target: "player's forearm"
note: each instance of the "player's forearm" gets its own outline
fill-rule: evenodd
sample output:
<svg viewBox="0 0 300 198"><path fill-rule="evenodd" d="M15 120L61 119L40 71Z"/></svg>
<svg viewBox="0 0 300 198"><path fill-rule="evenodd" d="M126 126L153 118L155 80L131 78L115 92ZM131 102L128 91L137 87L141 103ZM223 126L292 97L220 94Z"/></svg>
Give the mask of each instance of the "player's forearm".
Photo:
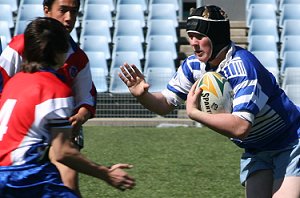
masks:
<svg viewBox="0 0 300 198"><path fill-rule="evenodd" d="M151 111L160 115L164 115L167 114L173 110L174 108L172 105L168 104L166 99L165 98L161 93L157 92L158 93L153 93L145 92L144 94L138 97L136 97L139 102L146 108Z"/></svg>
<svg viewBox="0 0 300 198"><path fill-rule="evenodd" d="M105 166L97 164L83 156L78 150L74 150L74 152L65 153L58 161L63 164L81 173L101 179L105 181L107 181L108 177L109 170L110 169Z"/></svg>
<svg viewBox="0 0 300 198"><path fill-rule="evenodd" d="M242 119L237 116L228 113L212 114L206 113L196 109L188 112L188 116L192 119L203 124L204 125L221 134L227 137L232 138L237 138L241 140L242 140L247 137L249 131L251 127L251 124L247 121Z"/></svg>

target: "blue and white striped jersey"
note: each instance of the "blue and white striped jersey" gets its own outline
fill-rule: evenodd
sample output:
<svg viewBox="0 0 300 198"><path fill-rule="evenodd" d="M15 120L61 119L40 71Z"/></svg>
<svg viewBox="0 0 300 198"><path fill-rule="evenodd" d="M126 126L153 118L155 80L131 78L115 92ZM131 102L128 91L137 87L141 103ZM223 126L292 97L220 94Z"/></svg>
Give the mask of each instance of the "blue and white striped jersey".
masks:
<svg viewBox="0 0 300 198"><path fill-rule="evenodd" d="M232 44L232 45L225 58L220 64L217 71L227 78L232 87L234 92L233 109L233 114L247 120L252 123L252 128L247 138L242 141L237 139L232 139L237 145L243 148L254 151L265 150L271 150L285 147L286 146L300 137L300 108L294 105L289 99L277 83L275 78L257 59L253 54L246 50ZM173 79L168 83L168 89L162 92L169 102L175 105L182 103L186 98L188 92L195 81L200 78L205 72L205 64L198 61L194 55L186 59L178 70Z"/></svg>

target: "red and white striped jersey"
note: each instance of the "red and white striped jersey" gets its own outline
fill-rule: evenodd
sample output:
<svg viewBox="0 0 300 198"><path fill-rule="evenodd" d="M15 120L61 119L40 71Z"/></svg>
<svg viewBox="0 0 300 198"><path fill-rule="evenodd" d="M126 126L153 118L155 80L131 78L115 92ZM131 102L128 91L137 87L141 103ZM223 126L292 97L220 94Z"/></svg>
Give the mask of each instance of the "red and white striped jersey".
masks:
<svg viewBox="0 0 300 198"><path fill-rule="evenodd" d="M41 72L29 73L19 72L6 84L2 94L0 105L0 166L22 165L36 163L47 153L47 148L50 142L50 127L71 127L70 123L68 119L72 114L74 107L74 100L71 89L64 83L53 73L46 71L39 71Z"/></svg>
<svg viewBox="0 0 300 198"><path fill-rule="evenodd" d="M77 109L83 106L87 108L94 116L96 105L96 90L92 81L91 73L89 65L89 61L87 56L70 37L70 46L66 60L64 64L57 72L64 76L65 83L71 87L75 100L75 108ZM24 49L24 36L25 35L21 34L14 37L9 44L3 51L0 57L0 92L2 92L3 88L9 79L13 76L20 71Z"/></svg>

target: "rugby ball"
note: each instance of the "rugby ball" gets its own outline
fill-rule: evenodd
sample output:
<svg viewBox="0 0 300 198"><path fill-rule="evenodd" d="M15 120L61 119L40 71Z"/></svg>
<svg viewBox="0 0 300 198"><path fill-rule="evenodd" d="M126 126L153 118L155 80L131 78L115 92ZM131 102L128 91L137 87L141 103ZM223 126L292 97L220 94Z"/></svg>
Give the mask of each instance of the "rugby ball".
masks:
<svg viewBox="0 0 300 198"><path fill-rule="evenodd" d="M231 113L232 111L232 107L233 93L232 88L227 79L220 74L216 72L208 72L203 75L203 76L197 83L197 89L200 88L203 90L200 98L200 102L199 106L201 111L213 114L220 113Z"/></svg>

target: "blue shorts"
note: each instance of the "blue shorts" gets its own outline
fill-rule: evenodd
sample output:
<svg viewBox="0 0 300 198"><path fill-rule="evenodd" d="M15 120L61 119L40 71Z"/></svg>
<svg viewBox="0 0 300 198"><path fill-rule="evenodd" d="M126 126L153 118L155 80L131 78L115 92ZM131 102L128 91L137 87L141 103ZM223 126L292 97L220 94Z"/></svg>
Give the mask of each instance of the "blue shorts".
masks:
<svg viewBox="0 0 300 198"><path fill-rule="evenodd" d="M49 163L35 165L15 166L0 167L0 198L30 198L34 197L45 198L55 197L60 198L78 198L75 192L63 185L60 175L57 169L53 164Z"/></svg>
<svg viewBox="0 0 300 198"><path fill-rule="evenodd" d="M283 178L286 176L300 176L300 142L298 139L296 143L283 149L270 151L263 151L255 153L256 154L250 153L244 153L241 158L241 163L240 180L242 185L244 185L248 177L252 174L258 171L263 170L273 170L273 176L274 180L277 179Z"/></svg>

